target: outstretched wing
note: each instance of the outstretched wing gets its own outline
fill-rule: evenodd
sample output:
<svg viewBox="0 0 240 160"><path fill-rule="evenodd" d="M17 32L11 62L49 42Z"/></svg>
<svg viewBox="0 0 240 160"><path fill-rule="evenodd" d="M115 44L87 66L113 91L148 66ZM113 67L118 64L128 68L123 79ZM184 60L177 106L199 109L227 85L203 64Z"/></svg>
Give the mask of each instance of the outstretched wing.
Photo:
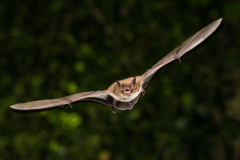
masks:
<svg viewBox="0 0 240 160"><path fill-rule="evenodd" d="M168 54L158 62L151 68L146 71L141 77L143 81L142 87L145 89L152 78L157 71L163 66L174 60L179 59L180 61L180 57L193 48L199 44L203 41L216 30L216 29L220 24L222 20L222 18L213 22L195 34L189 38L179 46L171 52Z"/></svg>
<svg viewBox="0 0 240 160"><path fill-rule="evenodd" d="M63 107L65 105L71 105L72 102L79 101L91 101L103 104L110 107L112 99L110 95L108 90L104 90L106 91L95 91L79 93L64 97L56 99L43 100L30 102L24 103L15 104L11 106L10 107L14 109L21 110L33 110L42 109L60 106L61 107Z"/></svg>

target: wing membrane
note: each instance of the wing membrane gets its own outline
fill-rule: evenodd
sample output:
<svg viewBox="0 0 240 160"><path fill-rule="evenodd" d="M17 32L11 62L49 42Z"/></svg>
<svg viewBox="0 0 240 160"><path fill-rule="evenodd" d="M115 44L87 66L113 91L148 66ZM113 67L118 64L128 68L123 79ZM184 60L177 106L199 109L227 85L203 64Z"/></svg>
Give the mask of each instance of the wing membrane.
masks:
<svg viewBox="0 0 240 160"><path fill-rule="evenodd" d="M33 110L42 109L60 106L69 105L73 102L78 101L91 101L103 104L108 106L112 103L110 102L109 101L109 91L105 90L106 91L96 91L86 92L75 94L68 96L56 99L43 100L30 102L25 103L21 103L10 106L12 108L19 110Z"/></svg>
<svg viewBox="0 0 240 160"><path fill-rule="evenodd" d="M141 77L143 80L143 88L146 88L148 84L151 80L155 73L162 67L172 61L178 59L180 60L180 57L195 47L203 41L216 30L216 29L220 24L222 20L223 19L218 19L207 26L203 28L203 29L196 33L185 41L179 46L172 51L164 57L151 68L144 73Z"/></svg>

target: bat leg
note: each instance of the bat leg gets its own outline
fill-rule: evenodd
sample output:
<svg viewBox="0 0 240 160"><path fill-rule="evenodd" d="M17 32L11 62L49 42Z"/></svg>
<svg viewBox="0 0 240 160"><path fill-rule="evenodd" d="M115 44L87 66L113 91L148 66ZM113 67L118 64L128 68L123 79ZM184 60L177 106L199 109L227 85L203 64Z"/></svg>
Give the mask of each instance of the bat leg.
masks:
<svg viewBox="0 0 240 160"><path fill-rule="evenodd" d="M114 113L116 113L114 106L111 106L113 114Z"/></svg>
<svg viewBox="0 0 240 160"><path fill-rule="evenodd" d="M113 100L111 107L113 113L116 113L115 108L115 103L116 103L114 99Z"/></svg>
<svg viewBox="0 0 240 160"><path fill-rule="evenodd" d="M143 88L141 92L142 94L143 97L145 94L145 90Z"/></svg>

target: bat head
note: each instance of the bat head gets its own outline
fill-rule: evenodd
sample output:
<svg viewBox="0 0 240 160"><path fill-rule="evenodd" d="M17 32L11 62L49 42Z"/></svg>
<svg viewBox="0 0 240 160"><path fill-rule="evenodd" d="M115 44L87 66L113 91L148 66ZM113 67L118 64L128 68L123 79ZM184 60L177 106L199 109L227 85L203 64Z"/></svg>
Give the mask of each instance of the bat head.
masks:
<svg viewBox="0 0 240 160"><path fill-rule="evenodd" d="M136 86L136 77L134 77L132 81L130 81L127 79L122 81L122 83L120 83L117 79L116 83L117 81L117 85L119 90L122 94L127 95L135 92Z"/></svg>

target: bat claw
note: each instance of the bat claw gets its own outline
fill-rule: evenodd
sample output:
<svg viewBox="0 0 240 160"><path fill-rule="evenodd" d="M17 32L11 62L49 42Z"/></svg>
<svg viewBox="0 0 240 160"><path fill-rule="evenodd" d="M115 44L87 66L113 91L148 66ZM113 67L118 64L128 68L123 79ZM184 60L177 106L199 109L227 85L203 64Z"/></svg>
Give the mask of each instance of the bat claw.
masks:
<svg viewBox="0 0 240 160"><path fill-rule="evenodd" d="M181 65L181 61L179 56L178 59Z"/></svg>
<svg viewBox="0 0 240 160"><path fill-rule="evenodd" d="M69 105L72 110L73 108L71 105L71 103L68 99L68 105Z"/></svg>

